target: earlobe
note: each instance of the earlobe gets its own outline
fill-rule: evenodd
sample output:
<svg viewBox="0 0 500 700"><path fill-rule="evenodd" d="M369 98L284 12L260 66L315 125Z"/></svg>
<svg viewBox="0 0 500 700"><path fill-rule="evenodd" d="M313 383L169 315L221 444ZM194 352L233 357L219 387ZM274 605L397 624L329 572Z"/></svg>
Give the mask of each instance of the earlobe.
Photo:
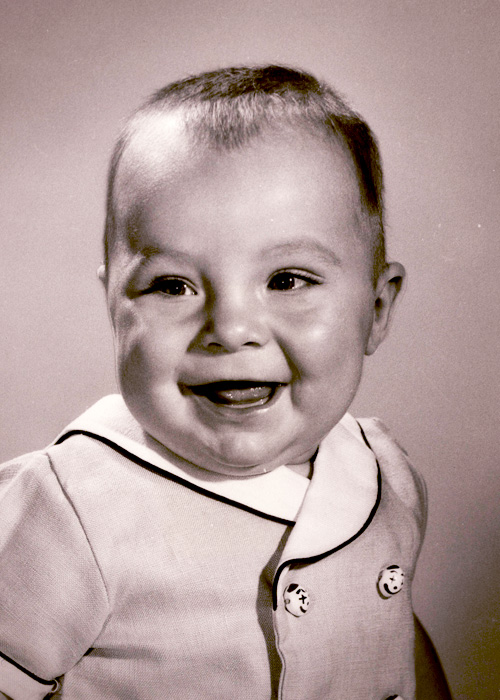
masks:
<svg viewBox="0 0 500 700"><path fill-rule="evenodd" d="M97 276L99 280L105 284L107 279L107 274L106 267L103 263L98 267L97 272Z"/></svg>
<svg viewBox="0 0 500 700"><path fill-rule="evenodd" d="M390 262L379 276L376 289L373 313L373 322L365 353L367 355L372 355L384 339L388 331L393 311L396 298L401 289L405 274L405 269L399 262Z"/></svg>

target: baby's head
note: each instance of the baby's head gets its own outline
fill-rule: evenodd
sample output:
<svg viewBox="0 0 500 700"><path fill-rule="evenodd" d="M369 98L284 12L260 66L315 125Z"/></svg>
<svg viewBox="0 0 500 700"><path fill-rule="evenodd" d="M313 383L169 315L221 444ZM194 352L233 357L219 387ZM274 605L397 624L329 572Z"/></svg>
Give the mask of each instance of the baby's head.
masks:
<svg viewBox="0 0 500 700"><path fill-rule="evenodd" d="M404 273L400 264L385 261L381 168L376 143L367 125L328 87L308 75L285 67L223 69L175 83L156 93L131 119L116 147L110 170L103 276L114 330L119 381L127 406L149 434L176 455L203 468L226 475L247 475L309 460L321 440L346 412L359 385L364 355L373 353L386 334L392 306Z"/></svg>

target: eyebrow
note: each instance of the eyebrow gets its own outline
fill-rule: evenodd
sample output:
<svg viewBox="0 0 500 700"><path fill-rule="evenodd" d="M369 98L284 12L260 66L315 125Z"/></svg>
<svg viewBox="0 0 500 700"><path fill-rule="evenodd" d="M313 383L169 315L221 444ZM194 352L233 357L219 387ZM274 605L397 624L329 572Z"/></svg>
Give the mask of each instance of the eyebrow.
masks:
<svg viewBox="0 0 500 700"><path fill-rule="evenodd" d="M306 238L296 241L269 246L262 251L262 257L266 258L273 255L312 255L319 258L327 264L341 266L341 261L337 255L330 249L318 241ZM156 256L163 256L171 258L180 262L189 262L191 258L190 254L170 247L165 247L161 248L153 245L146 245L138 251L140 256L139 267L147 267Z"/></svg>
<svg viewBox="0 0 500 700"><path fill-rule="evenodd" d="M141 257L139 265L146 266L156 257L160 256L167 257L184 262L189 261L191 256L187 253L168 247L162 247L162 248L152 245L148 245L141 248L137 252Z"/></svg>
<svg viewBox="0 0 500 700"><path fill-rule="evenodd" d="M341 266L341 261L337 255L330 249L318 241L310 239L302 239L297 241L270 246L263 251L266 257L275 253L292 255L295 254L308 254L320 257L324 262L337 266Z"/></svg>

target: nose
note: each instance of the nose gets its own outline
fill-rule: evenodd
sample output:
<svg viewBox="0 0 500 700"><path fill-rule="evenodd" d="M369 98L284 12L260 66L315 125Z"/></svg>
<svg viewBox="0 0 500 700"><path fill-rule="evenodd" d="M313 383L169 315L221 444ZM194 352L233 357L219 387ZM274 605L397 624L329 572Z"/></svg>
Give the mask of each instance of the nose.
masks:
<svg viewBox="0 0 500 700"><path fill-rule="evenodd" d="M247 348L256 348L264 346L269 341L269 332L262 309L258 300L241 293L237 294L233 292L210 296L207 300L206 309L206 319L197 342L206 350L213 352L235 352Z"/></svg>

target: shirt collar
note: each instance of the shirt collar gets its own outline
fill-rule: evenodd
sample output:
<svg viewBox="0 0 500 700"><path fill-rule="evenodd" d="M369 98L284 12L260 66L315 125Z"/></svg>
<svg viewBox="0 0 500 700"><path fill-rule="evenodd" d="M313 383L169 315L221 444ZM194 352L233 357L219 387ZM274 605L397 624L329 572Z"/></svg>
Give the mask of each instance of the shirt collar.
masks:
<svg viewBox="0 0 500 700"><path fill-rule="evenodd" d="M314 474L282 557L287 560L315 558L337 549L353 540L367 527L377 508L380 496L380 481L378 464L374 454L365 441L359 425L351 415L347 414L322 441L314 466Z"/></svg>
<svg viewBox="0 0 500 700"><path fill-rule="evenodd" d="M287 558L299 558L330 549L352 537L365 523L376 502L378 491L376 461L374 455L364 442L359 425L348 413L321 442L315 462L313 476L311 481L285 466L281 466L268 473L240 478L230 478L207 471L178 459L145 432L129 412L121 396L112 395L103 398L68 426L55 440L56 445L74 434L88 434L153 466L195 489L268 517L296 524L287 545Z"/></svg>

